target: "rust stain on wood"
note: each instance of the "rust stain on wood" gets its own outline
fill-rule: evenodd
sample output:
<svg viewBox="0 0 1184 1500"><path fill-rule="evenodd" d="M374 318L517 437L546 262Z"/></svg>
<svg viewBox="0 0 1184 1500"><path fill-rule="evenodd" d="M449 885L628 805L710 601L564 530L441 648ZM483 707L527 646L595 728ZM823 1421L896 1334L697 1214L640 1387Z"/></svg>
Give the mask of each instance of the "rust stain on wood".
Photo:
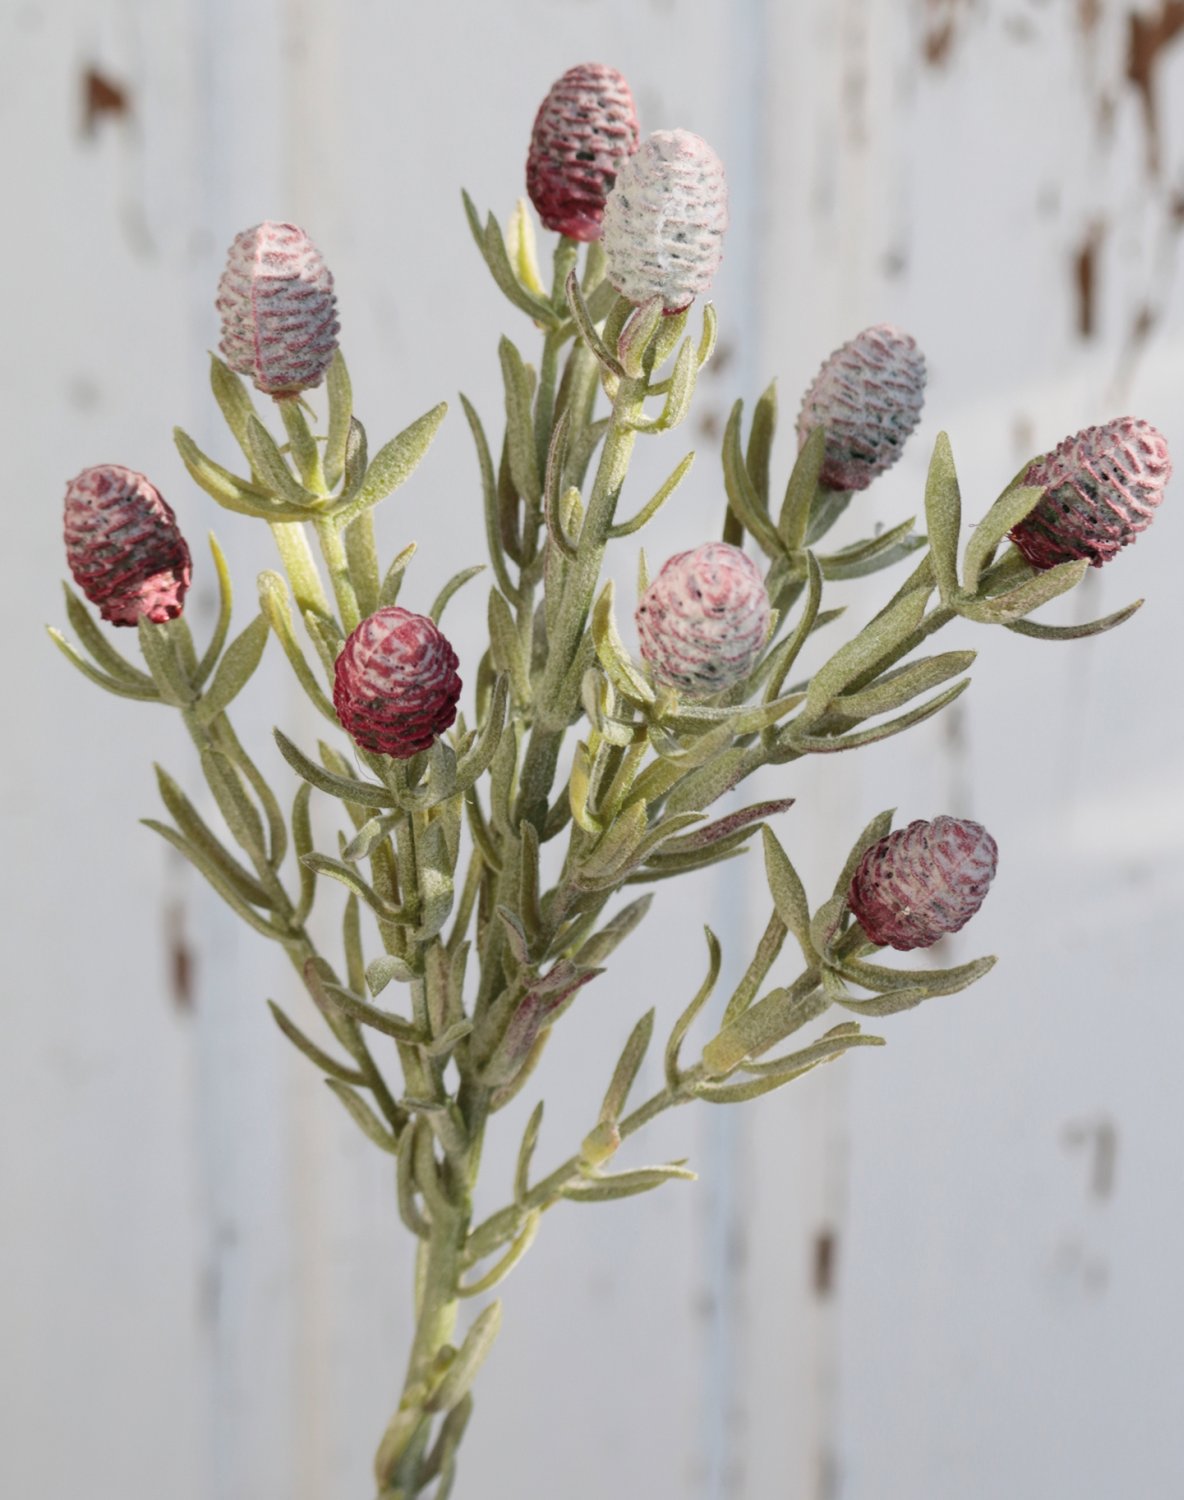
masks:
<svg viewBox="0 0 1184 1500"><path fill-rule="evenodd" d="M834 1288L837 1252L837 1236L832 1229L827 1228L818 1232L814 1238L812 1264L812 1286L815 1296L821 1299L829 1296Z"/></svg>
<svg viewBox="0 0 1184 1500"><path fill-rule="evenodd" d="M926 17L922 37L922 52L925 62L932 67L942 67L949 59L956 39L960 12L973 8L974 0L925 0Z"/></svg>
<svg viewBox="0 0 1184 1500"><path fill-rule="evenodd" d="M92 137L97 133L100 121L109 116L121 117L130 113L130 96L126 87L114 81L94 67L88 67L83 74L83 128L85 136Z"/></svg>
<svg viewBox="0 0 1184 1500"><path fill-rule="evenodd" d="M1092 338L1097 330L1098 263L1106 226L1098 221L1091 225L1073 256L1072 267L1077 309L1077 331L1081 338Z"/></svg>
<svg viewBox="0 0 1184 1500"><path fill-rule="evenodd" d="M170 990L175 1009L184 1014L190 1013L194 1006L194 967L192 950L186 937L184 906L179 902L174 902L165 909L165 940L170 979Z"/></svg>
<svg viewBox="0 0 1184 1500"><path fill-rule="evenodd" d="M1128 15L1128 43L1126 77L1140 94L1147 137L1148 167L1152 173L1159 173L1161 155L1156 78L1161 53L1184 31L1184 0L1164 0L1157 12L1149 13L1134 9Z"/></svg>

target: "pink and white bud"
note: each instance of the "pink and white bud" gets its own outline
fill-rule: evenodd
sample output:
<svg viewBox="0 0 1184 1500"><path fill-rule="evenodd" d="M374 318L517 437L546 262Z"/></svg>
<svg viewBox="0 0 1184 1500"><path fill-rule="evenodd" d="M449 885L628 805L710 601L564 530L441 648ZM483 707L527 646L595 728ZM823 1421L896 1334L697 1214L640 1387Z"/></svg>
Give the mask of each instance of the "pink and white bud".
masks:
<svg viewBox="0 0 1184 1500"><path fill-rule="evenodd" d="M623 74L603 64L591 63L570 68L552 87L540 107L534 123L526 168L527 192L545 227L580 241L599 240L605 203L623 163L638 147L639 131L633 97Z"/></svg>
<svg viewBox="0 0 1184 1500"><path fill-rule="evenodd" d="M770 603L761 575L752 560L738 548L724 542L710 542L669 559L645 593L635 614L642 655L658 682L693 697L712 696L741 682L754 667L767 637L770 620Z"/></svg>
<svg viewBox="0 0 1184 1500"><path fill-rule="evenodd" d="M170 506L145 476L120 465L101 465L84 470L67 485L64 512L64 536L67 559L72 576L89 601L97 606L103 619L115 625L134 626L141 617L158 624L180 616L192 573L190 552Z"/></svg>
<svg viewBox="0 0 1184 1500"><path fill-rule="evenodd" d="M456 672L458 660L454 650L430 618L388 605L362 621L348 637L336 661L333 701L340 723L360 747L403 760L426 748L453 723L462 684Z"/></svg>
<svg viewBox="0 0 1184 1500"><path fill-rule="evenodd" d="M685 130L654 132L621 167L605 207L602 236L610 284L637 305L660 295L666 313L681 311L709 287L722 259L724 234L728 223L727 186L722 162L705 140Z"/></svg>
<svg viewBox="0 0 1184 1500"><path fill-rule="evenodd" d="M920 420L926 380L925 359L911 336L890 324L868 327L829 356L803 398L797 422L799 449L814 429L821 426L826 430L825 457L819 480L827 488L842 491L862 490L897 461L905 442Z"/></svg>
<svg viewBox="0 0 1184 1500"><path fill-rule="evenodd" d="M216 306L222 318L221 352L230 368L251 378L260 391L277 397L319 386L337 348L339 328L332 277L321 256L304 231L289 223L264 222L240 233L233 242L219 285Z"/></svg>
<svg viewBox="0 0 1184 1500"><path fill-rule="evenodd" d="M865 852L850 883L848 905L871 942L904 951L929 946L960 929L980 908L996 871L998 850L994 838L977 822L941 815L931 822L918 820L885 836Z"/></svg>
<svg viewBox="0 0 1184 1500"><path fill-rule="evenodd" d="M1045 492L1032 511L1009 533L1014 545L1036 569L1046 569L1066 561L1085 558L1098 568L1150 525L1172 471L1168 445L1161 433L1145 420L1125 416L1101 426L1088 428L1064 439L1053 452L1032 462L1022 484L1042 487Z"/></svg>

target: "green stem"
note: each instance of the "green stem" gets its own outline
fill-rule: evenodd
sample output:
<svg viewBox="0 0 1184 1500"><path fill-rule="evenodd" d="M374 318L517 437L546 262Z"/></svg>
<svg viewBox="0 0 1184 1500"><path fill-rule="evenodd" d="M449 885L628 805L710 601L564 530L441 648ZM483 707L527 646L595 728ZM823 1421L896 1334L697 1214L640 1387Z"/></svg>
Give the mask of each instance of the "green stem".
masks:
<svg viewBox="0 0 1184 1500"><path fill-rule="evenodd" d="M361 617L357 596L351 573L345 545L337 525L331 518L316 521L316 530L322 553L329 573L342 625L347 635L359 624Z"/></svg>
<svg viewBox="0 0 1184 1500"><path fill-rule="evenodd" d="M302 613L307 611L328 618L332 613L302 521L270 523L293 594Z"/></svg>

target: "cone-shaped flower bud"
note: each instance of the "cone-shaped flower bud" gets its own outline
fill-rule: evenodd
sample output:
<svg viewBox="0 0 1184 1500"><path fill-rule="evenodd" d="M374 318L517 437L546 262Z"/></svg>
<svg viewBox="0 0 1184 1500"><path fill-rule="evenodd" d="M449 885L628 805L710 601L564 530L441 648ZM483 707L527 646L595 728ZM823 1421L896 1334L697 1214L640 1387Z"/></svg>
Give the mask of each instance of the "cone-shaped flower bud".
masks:
<svg viewBox="0 0 1184 1500"><path fill-rule="evenodd" d="M83 470L67 487L64 514L64 539L70 572L87 598L98 607L102 618L115 625L136 625L141 615L156 624L179 617L190 582L191 564L189 548L179 530L173 510L145 476L120 465L102 465Z"/></svg>
<svg viewBox="0 0 1184 1500"><path fill-rule="evenodd" d="M526 169L527 190L544 226L582 242L599 239L605 203L623 163L638 147L639 132L634 101L625 77L613 68L596 62L570 68L553 86L540 107L534 123Z"/></svg>
<svg viewBox="0 0 1184 1500"><path fill-rule="evenodd" d="M769 631L770 611L768 596L759 571L745 552L725 542L710 542L669 559L645 593L635 614L642 654L657 681L690 696L711 696L742 681L754 667Z"/></svg>
<svg viewBox="0 0 1184 1500"><path fill-rule="evenodd" d="M924 358L910 334L884 323L866 329L829 356L804 397L796 425L800 448L813 429L822 426L827 434L820 483L833 490L860 491L896 462L906 440L918 423L923 403L926 371Z"/></svg>
<svg viewBox="0 0 1184 1500"><path fill-rule="evenodd" d="M1031 512L1009 533L1016 547L1035 568L1046 569L1066 561L1085 558L1098 568L1150 525L1172 471L1166 438L1147 421L1125 416L1102 426L1088 428L1064 439L1053 452L1032 462L1022 482L1026 486L1041 486L1046 491Z"/></svg>
<svg viewBox="0 0 1184 1500"><path fill-rule="evenodd" d="M405 760L428 746L453 723L462 683L455 670L459 662L451 646L430 618L412 613L398 606L387 606L362 621L347 639L336 662L333 701L340 723L362 748Z"/></svg>
<svg viewBox="0 0 1184 1500"><path fill-rule="evenodd" d="M724 232L728 224L727 191L724 167L713 149L701 138L685 130L655 131L621 167L605 208L602 234L609 282L636 305L660 295L667 313L681 311L709 287L722 258Z"/></svg>
<svg viewBox="0 0 1184 1500"><path fill-rule="evenodd" d="M976 822L943 815L931 821L918 820L885 836L865 852L853 876L847 900L860 926L874 943L904 950L927 947L962 928L981 906L997 868L997 845L989 833Z"/></svg>
<svg viewBox="0 0 1184 1500"><path fill-rule="evenodd" d="M251 378L260 391L274 396L295 393L319 385L336 350L339 327L332 277L318 250L302 230L288 223L264 222L240 233L233 242L219 285L216 306L222 318L221 352L230 368Z"/></svg>

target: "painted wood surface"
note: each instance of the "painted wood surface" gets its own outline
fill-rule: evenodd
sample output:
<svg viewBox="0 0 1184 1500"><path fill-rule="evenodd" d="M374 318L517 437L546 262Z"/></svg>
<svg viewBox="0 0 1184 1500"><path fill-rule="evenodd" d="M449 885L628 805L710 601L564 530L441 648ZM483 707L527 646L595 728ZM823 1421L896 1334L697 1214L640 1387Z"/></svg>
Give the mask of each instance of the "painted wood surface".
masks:
<svg viewBox="0 0 1184 1500"><path fill-rule="evenodd" d="M206 380L214 283L233 232L266 216L305 223L334 269L359 408L374 441L461 387L495 421L498 335L530 338L485 280L460 214L459 186L504 216L515 200L535 104L571 62L602 57L631 76L646 129L684 125L711 139L730 168L734 221L716 294L723 340L691 425L641 454L637 495L694 443L697 469L644 539L655 559L719 525L718 437L729 401L779 377L784 424L774 470L787 472L797 397L828 350L871 321L892 320L915 332L931 363L926 419L902 462L865 502L886 525L916 511L932 438L949 430L973 522L1024 459L1078 427L1129 410L1155 421L1183 455L1184 328L1176 280L1184 173L1184 6L1096 0L563 1L417 7L374 0L7 0L0 10L3 350L9 534L0 604L10 705L0 801L4 819L5 1045L0 1055L0 1492L40 1500L312 1500L370 1494L369 1454L397 1393L408 1329L409 1253L395 1219L391 1173L271 1027L265 995L301 1007L294 978L134 821L157 813L153 759L196 788L193 754L164 710L108 700L72 675L40 632L60 615L62 482L86 464L118 460L151 473L176 509L199 561L192 616L208 629L213 588L201 537L212 525L233 562L244 621L271 543L194 492L170 444L173 423L223 452ZM1184 899L1179 557L1184 527L1174 492L1148 537L1075 594L1060 618L1085 618L1145 594L1149 604L1119 635L1063 646L963 626L946 634L982 651L960 710L872 751L764 774L758 790L798 798L781 831L817 896L866 818L891 803L902 819L950 810L986 821L1001 844L1000 879L981 915L950 950L1002 954L997 972L970 993L886 1022L887 1050L854 1057L744 1111L686 1110L655 1125L636 1159L689 1155L701 1181L607 1208L560 1207L506 1290L506 1325L482 1385L456 1494L894 1500L1167 1497L1184 1492L1177 1268L1184 1236L1175 938ZM559 1030L538 1083L549 1099L539 1164L561 1160L586 1129L624 1035L650 1003L668 1024L701 980L703 920L720 931L735 976L764 924L767 900L757 867L659 897L651 923ZM428 463L379 520L385 551L418 539L416 598L482 554L474 461L455 406ZM235 719L282 785L287 773L265 746L274 720L311 732L279 656L268 652L264 698ZM506 1191L529 1090L489 1142L490 1209ZM477 592L450 607L461 661L475 653L484 611ZM884 579L845 596L856 619L883 597Z"/></svg>

